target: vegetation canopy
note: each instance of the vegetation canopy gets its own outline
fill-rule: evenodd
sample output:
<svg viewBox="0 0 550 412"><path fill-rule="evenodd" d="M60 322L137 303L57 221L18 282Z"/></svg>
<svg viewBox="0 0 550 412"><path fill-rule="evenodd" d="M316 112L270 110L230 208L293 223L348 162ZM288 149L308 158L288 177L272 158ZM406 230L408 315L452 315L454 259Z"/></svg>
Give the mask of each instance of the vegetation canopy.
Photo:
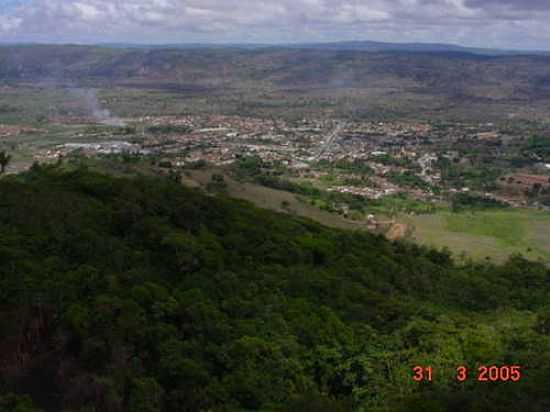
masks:
<svg viewBox="0 0 550 412"><path fill-rule="evenodd" d="M0 411L252 411L477 411L544 410L550 401L547 385L550 374L549 308L550 272L544 265L515 256L501 267L486 263L455 264L450 253L406 243L391 243L378 236L329 229L310 221L255 208L248 203L200 193L165 178L116 178L79 168L35 165L29 172L0 179ZM521 364L525 377L518 383L455 382L456 366L463 364L473 369L482 364ZM437 373L431 385L412 381L412 366L431 365Z"/></svg>

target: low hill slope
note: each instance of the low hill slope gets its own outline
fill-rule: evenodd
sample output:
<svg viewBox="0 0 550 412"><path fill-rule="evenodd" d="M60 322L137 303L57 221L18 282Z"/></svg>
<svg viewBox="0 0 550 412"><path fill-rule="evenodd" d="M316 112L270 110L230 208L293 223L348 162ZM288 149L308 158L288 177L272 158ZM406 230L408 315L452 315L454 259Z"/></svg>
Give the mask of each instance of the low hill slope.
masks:
<svg viewBox="0 0 550 412"><path fill-rule="evenodd" d="M550 372L550 314L546 309L550 291L550 274L544 266L516 257L503 266L473 264L458 268L447 253L402 243L391 243L374 235L329 229L312 222L256 208L245 202L207 196L165 180L142 178L115 178L86 171L34 166L28 174L0 179L0 410L35 411L209 411L476 411L543 410L550 400L546 387ZM524 368L522 381L515 383L478 383L474 379L459 386L453 378L457 366L464 364L474 369L480 364L518 364ZM434 382L419 384L411 379L414 365L433 366Z"/></svg>

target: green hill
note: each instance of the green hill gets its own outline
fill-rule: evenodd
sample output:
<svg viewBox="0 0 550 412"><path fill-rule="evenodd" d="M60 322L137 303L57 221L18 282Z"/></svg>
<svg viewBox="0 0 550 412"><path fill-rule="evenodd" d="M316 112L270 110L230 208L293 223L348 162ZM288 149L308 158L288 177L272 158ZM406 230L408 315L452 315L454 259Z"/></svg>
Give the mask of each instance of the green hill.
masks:
<svg viewBox="0 0 550 412"><path fill-rule="evenodd" d="M392 243L374 235L329 229L310 221L255 208L246 202L208 196L166 180L150 178L116 178L79 169L34 166L27 174L0 179L0 411L186 411L482 411L544 410L550 401L547 384L550 373L549 271L543 265L515 257L502 266L473 263L457 267L448 253L406 243ZM457 366L466 364L474 373L479 365L522 365L522 381L502 383L468 381L459 385L453 378ZM416 365L433 366L433 382L415 383L410 370Z"/></svg>

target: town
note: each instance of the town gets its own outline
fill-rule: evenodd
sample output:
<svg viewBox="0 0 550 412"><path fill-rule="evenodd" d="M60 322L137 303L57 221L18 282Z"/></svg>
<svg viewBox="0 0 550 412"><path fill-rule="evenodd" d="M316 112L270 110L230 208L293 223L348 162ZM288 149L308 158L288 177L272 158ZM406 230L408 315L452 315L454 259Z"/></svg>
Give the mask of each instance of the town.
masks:
<svg viewBox="0 0 550 412"><path fill-rule="evenodd" d="M332 119L328 120L306 119L295 121L216 115L195 116L152 116L122 119L126 126L121 128L101 127L86 129L75 136L77 141L86 138L85 142L69 142L38 150L32 157L37 162L54 161L76 155L85 156L123 154L155 158L162 169L185 169L201 163L229 169L243 159L252 157L259 159L264 174L274 174L297 184L310 184L325 191L352 195L376 200L402 193L415 200L434 203L447 200L455 193L466 193L517 207L529 206L545 209L549 207L544 201L550 185L550 165L534 152L520 151L529 145L528 135L521 130L500 129L492 124L436 124L413 122L366 122ZM514 162L519 163L522 167L513 167ZM509 173L516 168L519 174Z"/></svg>

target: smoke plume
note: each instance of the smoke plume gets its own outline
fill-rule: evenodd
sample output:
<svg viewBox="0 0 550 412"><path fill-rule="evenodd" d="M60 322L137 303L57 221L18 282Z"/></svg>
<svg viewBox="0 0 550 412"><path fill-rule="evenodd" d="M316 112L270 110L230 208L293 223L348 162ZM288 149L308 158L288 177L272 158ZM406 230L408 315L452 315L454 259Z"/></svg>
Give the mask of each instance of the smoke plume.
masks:
<svg viewBox="0 0 550 412"><path fill-rule="evenodd" d="M121 119L115 116L112 116L111 112L108 109L102 108L97 96L97 91L94 89L71 89L74 94L81 98L85 105L89 113L99 122L106 125L122 127L126 125Z"/></svg>

